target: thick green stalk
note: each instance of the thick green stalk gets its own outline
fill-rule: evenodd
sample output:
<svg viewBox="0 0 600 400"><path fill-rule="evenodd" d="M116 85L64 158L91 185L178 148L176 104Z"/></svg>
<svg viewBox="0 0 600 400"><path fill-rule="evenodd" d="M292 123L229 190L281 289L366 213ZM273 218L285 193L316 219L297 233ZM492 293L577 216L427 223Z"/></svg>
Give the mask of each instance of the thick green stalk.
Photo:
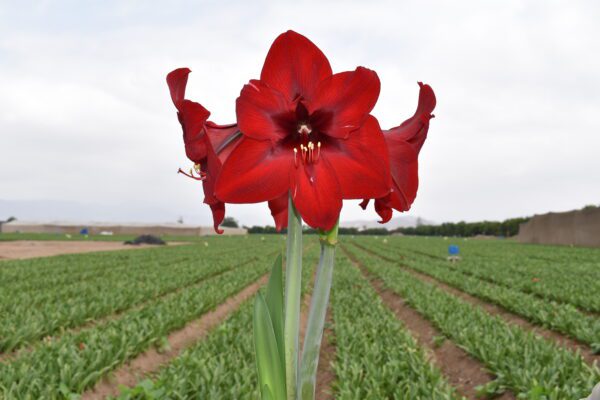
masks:
<svg viewBox="0 0 600 400"><path fill-rule="evenodd" d="M287 400L296 400L298 368L299 326L300 315L301 293L302 253L302 225L300 216L294 206L290 195L288 210L287 247L285 279L285 321L284 334L286 377Z"/></svg>
<svg viewBox="0 0 600 400"><path fill-rule="evenodd" d="M312 400L315 398L316 378L320 350L332 282L334 264L335 248L337 241L337 236L338 226L337 225L330 231L321 235L321 254L314 285L303 349L302 356L301 366L298 378L299 383L298 392L298 399L307 400Z"/></svg>

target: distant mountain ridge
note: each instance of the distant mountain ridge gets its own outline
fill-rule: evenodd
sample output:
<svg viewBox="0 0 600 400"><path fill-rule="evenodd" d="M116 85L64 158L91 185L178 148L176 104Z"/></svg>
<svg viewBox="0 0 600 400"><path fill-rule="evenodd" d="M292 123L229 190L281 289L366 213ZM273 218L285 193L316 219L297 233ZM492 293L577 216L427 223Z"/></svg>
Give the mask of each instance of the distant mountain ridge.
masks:
<svg viewBox="0 0 600 400"><path fill-rule="evenodd" d="M381 224L374 220L364 220L342 221L340 222L340 226L350 228L366 229L377 228L385 228L389 230L393 230L398 228L415 227L418 225L436 225L435 222L419 217L407 216L398 216L400 217L393 218L385 224Z"/></svg>

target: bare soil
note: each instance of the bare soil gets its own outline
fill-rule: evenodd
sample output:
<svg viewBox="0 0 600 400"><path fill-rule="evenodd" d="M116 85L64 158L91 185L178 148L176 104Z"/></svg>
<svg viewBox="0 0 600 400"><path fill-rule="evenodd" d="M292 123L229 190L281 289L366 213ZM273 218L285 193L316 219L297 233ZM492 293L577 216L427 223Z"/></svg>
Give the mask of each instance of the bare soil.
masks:
<svg viewBox="0 0 600 400"><path fill-rule="evenodd" d="M214 310L205 314L199 319L188 324L183 328L168 335L170 350L160 353L155 349L150 349L116 370L111 377L100 382L91 390L86 391L82 396L82 400L102 399L108 396L115 396L119 394L119 385L130 387L135 386L139 379L156 371L163 365L169 362L176 357L186 348L205 337L211 330L222 322L245 301L257 292L268 280L268 274L228 299Z"/></svg>
<svg viewBox="0 0 600 400"><path fill-rule="evenodd" d="M440 369L450 384L455 387L458 393L468 399L478 399L475 387L479 385L483 385L495 379L493 375L489 373L481 363L451 341L446 339L441 346L435 346L435 338L442 335L429 321L411 307L398 295L385 287L383 281L371 275L361 263L350 254L346 252L346 254L359 268L371 283L382 299L385 305L390 308L409 331L421 347L425 349L432 362ZM515 399L514 394L510 392L506 392L496 399L504 400Z"/></svg>
<svg viewBox="0 0 600 400"><path fill-rule="evenodd" d="M52 256L64 254L69 254L118 250L135 249L153 247L149 245L125 245L120 242L84 241L40 241L20 240L18 241L6 241L0 242L0 259L27 259L31 258ZM179 244L181 243L169 243L169 245Z"/></svg>

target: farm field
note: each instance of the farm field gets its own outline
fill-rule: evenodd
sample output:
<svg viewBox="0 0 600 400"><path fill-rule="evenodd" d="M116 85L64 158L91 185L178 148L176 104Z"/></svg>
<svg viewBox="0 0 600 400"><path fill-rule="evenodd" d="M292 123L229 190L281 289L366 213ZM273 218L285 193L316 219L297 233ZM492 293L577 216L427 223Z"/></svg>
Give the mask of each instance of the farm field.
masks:
<svg viewBox="0 0 600 400"><path fill-rule="evenodd" d="M576 400L587 396L600 377L600 249L524 245L505 240L475 240L405 237L356 237L341 237L337 252L330 311L318 373L318 399L474 399L478 398ZM0 399L259 399L255 376L252 334L252 304L255 293L263 286L275 255L284 249L284 235L251 235L235 237L211 237L176 246L0 261ZM311 295L312 280L319 250L316 236L304 235L303 293L306 304ZM459 244L462 259L454 264L446 260L448 244Z"/></svg>

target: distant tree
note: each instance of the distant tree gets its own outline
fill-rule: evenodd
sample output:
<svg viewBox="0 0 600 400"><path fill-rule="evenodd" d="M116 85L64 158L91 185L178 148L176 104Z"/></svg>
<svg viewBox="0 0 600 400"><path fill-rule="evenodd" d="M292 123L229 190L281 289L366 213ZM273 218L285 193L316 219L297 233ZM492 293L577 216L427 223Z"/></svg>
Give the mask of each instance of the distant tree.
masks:
<svg viewBox="0 0 600 400"><path fill-rule="evenodd" d="M16 217L12 216L8 218L5 222L10 223L8 222L16 221L17 219Z"/></svg>
<svg viewBox="0 0 600 400"><path fill-rule="evenodd" d="M227 227L238 228L239 226L238 222L235 218L231 217L225 217L223 221L223 222L219 225L223 227Z"/></svg>
<svg viewBox="0 0 600 400"><path fill-rule="evenodd" d="M278 232L274 226L253 226L249 228L247 228L247 230L249 234L276 234L280 233L285 234L288 230L284 229L280 232Z"/></svg>
<svg viewBox="0 0 600 400"><path fill-rule="evenodd" d="M467 237L479 235L504 236L509 237L518 234L520 224L526 222L530 218L513 218L501 222L497 221L488 221L468 222L462 221L455 223L444 223L440 225L419 225L415 227L399 228L394 231L408 235L433 236L446 236Z"/></svg>

